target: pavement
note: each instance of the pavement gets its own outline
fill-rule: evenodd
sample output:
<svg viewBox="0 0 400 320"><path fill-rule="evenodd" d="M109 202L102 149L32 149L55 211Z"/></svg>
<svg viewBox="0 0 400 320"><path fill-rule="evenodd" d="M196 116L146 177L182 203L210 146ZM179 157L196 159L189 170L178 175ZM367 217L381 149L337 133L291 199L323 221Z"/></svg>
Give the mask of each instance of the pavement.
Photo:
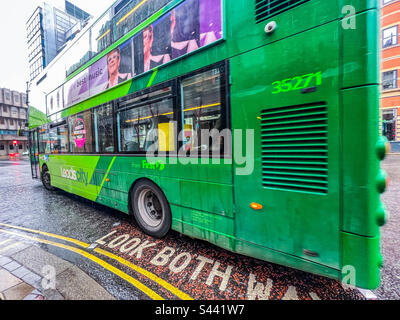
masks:
<svg viewBox="0 0 400 320"><path fill-rule="evenodd" d="M387 224L380 229L381 233L381 251L384 259L384 263L381 272L381 286L373 292L380 298L378 299L393 300L400 300L400 236L399 232L400 228L400 154L392 154L384 161L382 167L388 174L390 182L386 192L382 195L381 199L386 207L387 217Z"/></svg>
<svg viewBox="0 0 400 320"><path fill-rule="evenodd" d="M392 142L390 143L391 145L391 155L400 155L400 142Z"/></svg>
<svg viewBox="0 0 400 320"><path fill-rule="evenodd" d="M105 289L79 268L71 263L34 245L25 244L15 239L0 237L1 254L0 257L0 300L116 300Z"/></svg>

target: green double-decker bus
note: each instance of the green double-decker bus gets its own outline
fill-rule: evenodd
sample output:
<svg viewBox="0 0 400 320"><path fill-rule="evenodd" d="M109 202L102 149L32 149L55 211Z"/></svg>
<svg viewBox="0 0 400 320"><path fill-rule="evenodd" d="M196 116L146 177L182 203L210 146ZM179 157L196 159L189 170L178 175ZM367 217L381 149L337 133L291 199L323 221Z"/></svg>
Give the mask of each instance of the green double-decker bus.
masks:
<svg viewBox="0 0 400 320"><path fill-rule="evenodd" d="M372 289L379 286L381 265L379 227L385 223L385 211L379 196L386 188L386 175L379 167L386 154L386 143L379 135L379 53L378 46L379 0L120 0L95 21L84 28L33 82L29 98L30 146L33 178L41 179L46 189L58 188L134 216L139 227L150 236L163 237L171 229L192 237L205 240L230 251L351 283L359 287Z"/></svg>

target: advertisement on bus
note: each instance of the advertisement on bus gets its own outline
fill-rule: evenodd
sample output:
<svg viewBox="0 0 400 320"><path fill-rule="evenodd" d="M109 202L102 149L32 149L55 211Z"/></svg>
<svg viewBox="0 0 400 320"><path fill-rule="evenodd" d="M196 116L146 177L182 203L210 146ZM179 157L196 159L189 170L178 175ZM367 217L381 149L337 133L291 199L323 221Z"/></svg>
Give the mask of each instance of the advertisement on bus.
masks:
<svg viewBox="0 0 400 320"><path fill-rule="evenodd" d="M64 107L68 107L78 103L90 97L89 90L89 70L87 69L69 81L64 85Z"/></svg>
<svg viewBox="0 0 400 320"><path fill-rule="evenodd" d="M133 37L111 51L66 83L61 87L47 96L47 111L50 115L83 101L93 96L101 93L135 77L215 42L223 38L221 1L205 0L187 0L147 27ZM61 101L64 96L63 105L54 107L55 101Z"/></svg>

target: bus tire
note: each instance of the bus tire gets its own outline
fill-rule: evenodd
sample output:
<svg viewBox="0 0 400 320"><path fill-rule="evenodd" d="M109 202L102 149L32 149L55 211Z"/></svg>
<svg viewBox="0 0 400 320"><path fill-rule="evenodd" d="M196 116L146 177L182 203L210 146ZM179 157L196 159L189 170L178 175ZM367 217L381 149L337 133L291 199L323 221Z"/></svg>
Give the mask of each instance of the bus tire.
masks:
<svg viewBox="0 0 400 320"><path fill-rule="evenodd" d="M142 180L135 184L132 190L131 199L131 205L135 219L140 228L147 234L153 237L160 238L164 237L170 231L172 220L170 206L163 192L157 185L150 181L146 180Z"/></svg>
<svg viewBox="0 0 400 320"><path fill-rule="evenodd" d="M50 191L54 191L55 189L55 188L51 186L51 177L48 169L47 166L45 166L42 171L42 183L46 190Z"/></svg>

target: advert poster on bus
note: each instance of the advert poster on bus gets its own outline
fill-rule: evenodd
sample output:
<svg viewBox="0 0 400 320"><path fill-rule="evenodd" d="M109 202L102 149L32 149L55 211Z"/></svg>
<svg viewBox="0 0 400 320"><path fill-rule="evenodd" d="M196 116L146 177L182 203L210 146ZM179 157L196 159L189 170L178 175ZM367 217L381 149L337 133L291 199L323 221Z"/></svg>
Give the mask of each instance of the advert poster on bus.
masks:
<svg viewBox="0 0 400 320"><path fill-rule="evenodd" d="M222 19L222 12L221 1L207 0L200 0L199 12L200 20L200 46L203 47L207 45L211 44L223 38Z"/></svg>
<svg viewBox="0 0 400 320"><path fill-rule="evenodd" d="M221 1L207 0L187 0L143 30L138 34L110 52L64 85L64 105L60 108L67 108L84 100L116 86L136 76L144 73L217 41L223 38ZM53 97L53 103L57 97ZM51 99L52 94L47 97Z"/></svg>
<svg viewBox="0 0 400 320"><path fill-rule="evenodd" d="M93 96L100 93L104 91L107 85L109 80L107 64L107 56L105 56L98 61L92 65L90 66L89 73L89 78L90 96Z"/></svg>
<svg viewBox="0 0 400 320"><path fill-rule="evenodd" d="M148 71L212 43L222 38L223 34L222 30L221 5L220 1L206 0L188 0L174 9L165 16L146 28L138 35L134 37L135 74L137 75Z"/></svg>
<svg viewBox="0 0 400 320"><path fill-rule="evenodd" d="M115 49L108 53L106 57L107 67L107 73L108 81L103 88L104 91L126 81L132 78L132 69L133 65L132 52L132 40L129 40L123 44ZM92 86L91 89L91 95L93 95L92 92Z"/></svg>
<svg viewBox="0 0 400 320"><path fill-rule="evenodd" d="M88 98L89 98L89 70L87 69L72 79L64 85L64 107L68 107L78 103Z"/></svg>
<svg viewBox="0 0 400 320"><path fill-rule="evenodd" d="M79 118L77 118L74 123L73 126L72 136L76 147L80 149L82 149L84 147L86 140L86 129L85 124L83 119Z"/></svg>

